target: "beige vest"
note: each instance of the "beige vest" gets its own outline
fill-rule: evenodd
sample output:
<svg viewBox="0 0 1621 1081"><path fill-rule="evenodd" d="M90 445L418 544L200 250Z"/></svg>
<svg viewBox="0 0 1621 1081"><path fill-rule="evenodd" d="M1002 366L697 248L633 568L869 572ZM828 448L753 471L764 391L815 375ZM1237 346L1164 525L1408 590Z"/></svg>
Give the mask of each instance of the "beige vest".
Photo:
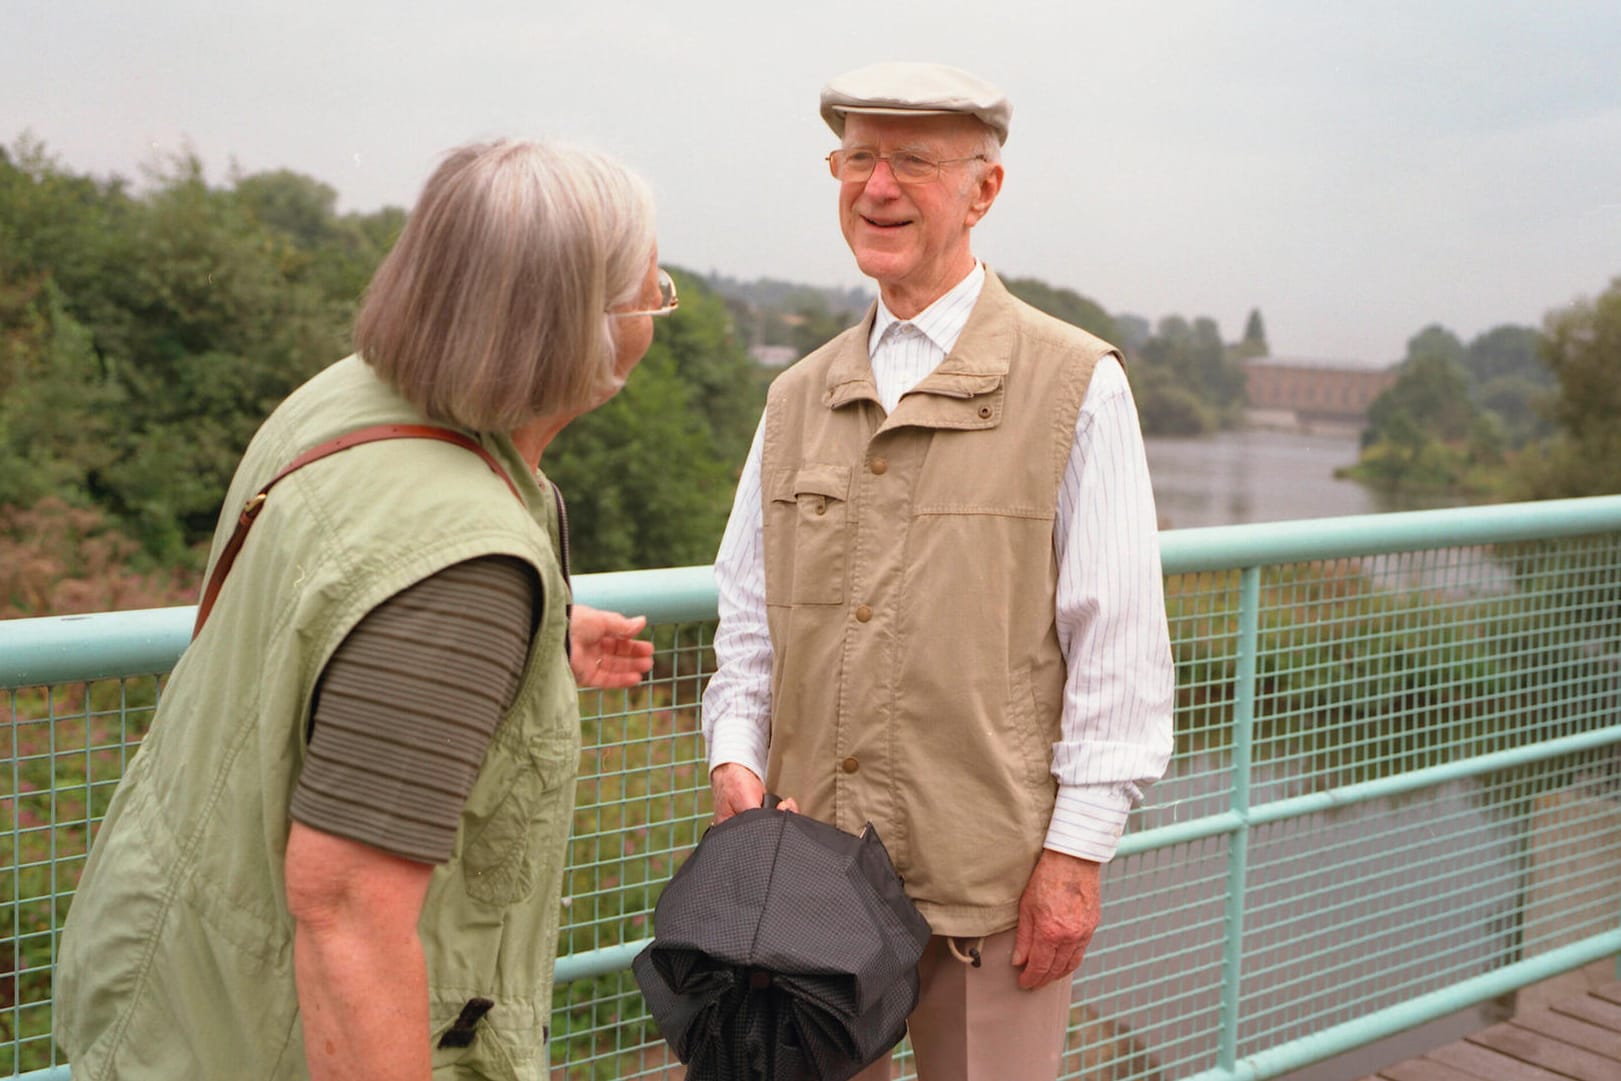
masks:
<svg viewBox="0 0 1621 1081"><path fill-rule="evenodd" d="M1015 925L1019 898L1041 848L1056 796L1049 749L1058 737L1065 669L1055 627L1056 563L1052 540L1057 497L1091 371L1112 346L1015 300L989 272L983 292L953 352L886 416L877 398L867 347L873 314L777 378L770 392L762 462L763 533L769 629L774 651L773 714L767 782L771 790L797 799L805 812L853 832L870 820L878 829L912 898L937 933L964 936L994 933Z"/></svg>

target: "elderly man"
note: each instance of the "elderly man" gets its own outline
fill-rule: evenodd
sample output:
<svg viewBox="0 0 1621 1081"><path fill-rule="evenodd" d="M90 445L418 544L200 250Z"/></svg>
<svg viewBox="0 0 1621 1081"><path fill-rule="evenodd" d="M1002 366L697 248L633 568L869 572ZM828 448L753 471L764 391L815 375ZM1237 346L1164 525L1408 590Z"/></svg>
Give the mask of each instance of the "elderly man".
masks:
<svg viewBox="0 0 1621 1081"><path fill-rule="evenodd" d="M821 92L821 114L842 143L827 159L839 187L840 226L862 272L877 280L881 299L862 321L785 372L772 387L717 561L721 623L703 711L717 821L760 803L767 788L848 831L873 822L934 935L920 967L921 1000L908 1025L922 1081L1051 1081L1058 1071L1072 980L1100 916L1099 867L1113 855L1130 806L1163 770L1171 750L1172 675L1152 498L1135 407L1114 347L1020 303L971 252L970 234L1000 194L1010 107L1001 91L968 73L938 64L881 63L835 78ZM887 1059L864 1070L861 1081L889 1078Z"/></svg>

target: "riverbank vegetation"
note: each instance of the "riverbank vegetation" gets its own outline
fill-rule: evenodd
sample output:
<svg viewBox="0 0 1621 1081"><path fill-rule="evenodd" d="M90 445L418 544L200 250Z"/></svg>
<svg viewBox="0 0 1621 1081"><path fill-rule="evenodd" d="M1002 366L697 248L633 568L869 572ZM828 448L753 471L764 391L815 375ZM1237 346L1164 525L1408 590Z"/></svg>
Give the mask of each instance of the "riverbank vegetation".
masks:
<svg viewBox="0 0 1621 1081"><path fill-rule="evenodd" d="M1543 329L1502 325L1465 344L1443 326L1429 326L1411 339L1396 382L1371 406L1359 462L1341 474L1379 487L1454 492L1485 499L1539 499L1621 492L1621 440L1613 424L1621 398L1621 284L1619 277L1600 295L1548 313Z"/></svg>

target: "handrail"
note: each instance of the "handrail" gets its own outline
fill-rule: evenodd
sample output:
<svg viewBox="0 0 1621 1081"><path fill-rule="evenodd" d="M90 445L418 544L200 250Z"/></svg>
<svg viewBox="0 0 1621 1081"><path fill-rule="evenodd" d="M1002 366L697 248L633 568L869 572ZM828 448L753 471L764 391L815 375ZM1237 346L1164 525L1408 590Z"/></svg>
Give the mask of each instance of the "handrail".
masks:
<svg viewBox="0 0 1621 1081"><path fill-rule="evenodd" d="M1621 495L1166 531L1159 536L1164 574L1171 575L1307 560L1323 560L1423 549L1576 536L1621 528ZM195 605L107 613L0 620L0 688L43 685L72 680L118 678L166 670L186 647L195 617ZM710 619L716 615L717 596L710 566L580 575L574 580L576 599L593 607L646 614L652 623ZM89 672L75 657L88 650L103 661Z"/></svg>
<svg viewBox="0 0 1621 1081"><path fill-rule="evenodd" d="M1418 550L1562 538L1610 531L1621 527L1621 494L1568 499L1173 530L1162 534L1161 548L1165 574L1171 575L1258 565L1344 558Z"/></svg>
<svg viewBox="0 0 1621 1081"><path fill-rule="evenodd" d="M134 676L169 670L191 639L197 606L189 605L91 614L0 620L0 689ZM650 624L714 619L716 599L711 567L692 567L579 575L574 580L575 600L593 607L647 615ZM95 667L87 667L83 659L86 653L98 659Z"/></svg>

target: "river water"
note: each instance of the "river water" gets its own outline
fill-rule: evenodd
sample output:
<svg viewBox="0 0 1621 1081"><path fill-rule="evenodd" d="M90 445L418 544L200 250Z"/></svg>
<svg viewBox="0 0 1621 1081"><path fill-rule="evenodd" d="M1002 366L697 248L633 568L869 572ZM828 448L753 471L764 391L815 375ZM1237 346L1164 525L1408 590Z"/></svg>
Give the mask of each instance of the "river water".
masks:
<svg viewBox="0 0 1621 1081"><path fill-rule="evenodd" d="M1355 434L1323 434L1263 429L1224 432L1199 438L1149 438L1145 444L1161 527L1173 529L1436 508L1462 502L1454 497L1383 493L1334 476L1334 470L1357 462L1359 443Z"/></svg>

